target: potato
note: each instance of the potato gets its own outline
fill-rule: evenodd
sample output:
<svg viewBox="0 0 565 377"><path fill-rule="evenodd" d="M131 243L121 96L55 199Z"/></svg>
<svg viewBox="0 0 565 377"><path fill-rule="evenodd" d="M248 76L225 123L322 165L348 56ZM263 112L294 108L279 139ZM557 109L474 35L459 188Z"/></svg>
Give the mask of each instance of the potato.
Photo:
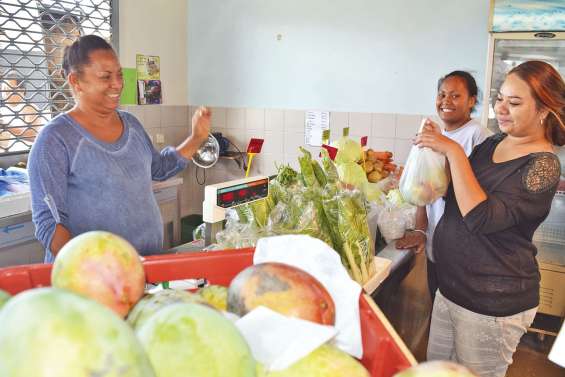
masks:
<svg viewBox="0 0 565 377"><path fill-rule="evenodd" d="M383 178L381 173L378 171L375 170L371 172L367 177L370 183L375 183L379 181Z"/></svg>
<svg viewBox="0 0 565 377"><path fill-rule="evenodd" d="M365 161L362 165L362 166L364 170L367 174L374 170L374 167L372 162L370 161Z"/></svg>
<svg viewBox="0 0 565 377"><path fill-rule="evenodd" d="M380 160L377 160L373 161L373 170L378 170L382 171L384 167L384 162Z"/></svg>

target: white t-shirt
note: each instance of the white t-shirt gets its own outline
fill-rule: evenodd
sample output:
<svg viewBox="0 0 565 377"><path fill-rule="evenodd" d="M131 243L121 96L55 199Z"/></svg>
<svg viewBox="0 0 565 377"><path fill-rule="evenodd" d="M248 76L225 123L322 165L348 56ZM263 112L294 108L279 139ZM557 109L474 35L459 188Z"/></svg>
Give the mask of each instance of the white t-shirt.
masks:
<svg viewBox="0 0 565 377"><path fill-rule="evenodd" d="M467 156L469 156L474 148L476 146L480 144L493 133L485 127L483 127L476 119L471 119L469 122L457 129L452 131L443 130L442 134L459 143L463 148ZM428 223L427 232L426 253L427 257L430 261L434 262L432 246L433 235L436 227L444 212L445 202L442 197L426 207Z"/></svg>

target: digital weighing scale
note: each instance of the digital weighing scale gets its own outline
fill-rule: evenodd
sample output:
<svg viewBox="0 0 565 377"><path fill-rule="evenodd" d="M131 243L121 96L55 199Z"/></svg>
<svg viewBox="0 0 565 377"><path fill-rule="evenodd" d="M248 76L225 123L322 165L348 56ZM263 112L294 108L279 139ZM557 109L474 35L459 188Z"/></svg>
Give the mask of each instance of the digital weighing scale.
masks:
<svg viewBox="0 0 565 377"><path fill-rule="evenodd" d="M216 241L215 237L217 233L223 229L223 223L227 209L259 200L264 199L268 196L268 191L269 177L265 176L254 176L206 186L204 191L203 212L203 220L206 224L205 241L205 245L207 246Z"/></svg>

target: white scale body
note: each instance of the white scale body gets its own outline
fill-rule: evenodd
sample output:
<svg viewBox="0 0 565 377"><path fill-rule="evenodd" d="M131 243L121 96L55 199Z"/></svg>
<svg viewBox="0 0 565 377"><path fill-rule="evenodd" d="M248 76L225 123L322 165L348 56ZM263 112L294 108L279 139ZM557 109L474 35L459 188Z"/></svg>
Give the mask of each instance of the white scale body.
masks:
<svg viewBox="0 0 565 377"><path fill-rule="evenodd" d="M206 246L215 241L215 236L217 232L223 229L223 223L227 209L259 200L264 199L268 196L268 190L269 178L266 176L253 176L255 177L244 178L206 186L204 194L203 211L203 220L206 224Z"/></svg>

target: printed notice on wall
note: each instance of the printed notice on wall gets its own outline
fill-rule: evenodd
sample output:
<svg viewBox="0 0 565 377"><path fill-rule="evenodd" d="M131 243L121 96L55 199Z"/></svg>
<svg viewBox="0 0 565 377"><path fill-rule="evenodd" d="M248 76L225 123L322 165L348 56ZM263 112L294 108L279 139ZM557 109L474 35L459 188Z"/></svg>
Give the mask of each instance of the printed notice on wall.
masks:
<svg viewBox="0 0 565 377"><path fill-rule="evenodd" d="M321 146L323 143L323 130L330 130L330 125L329 121L330 113L326 111L307 111L305 118L305 144L311 146Z"/></svg>
<svg viewBox="0 0 565 377"><path fill-rule="evenodd" d="M140 54L136 54L136 60L137 80L160 80L160 56L148 56Z"/></svg>

